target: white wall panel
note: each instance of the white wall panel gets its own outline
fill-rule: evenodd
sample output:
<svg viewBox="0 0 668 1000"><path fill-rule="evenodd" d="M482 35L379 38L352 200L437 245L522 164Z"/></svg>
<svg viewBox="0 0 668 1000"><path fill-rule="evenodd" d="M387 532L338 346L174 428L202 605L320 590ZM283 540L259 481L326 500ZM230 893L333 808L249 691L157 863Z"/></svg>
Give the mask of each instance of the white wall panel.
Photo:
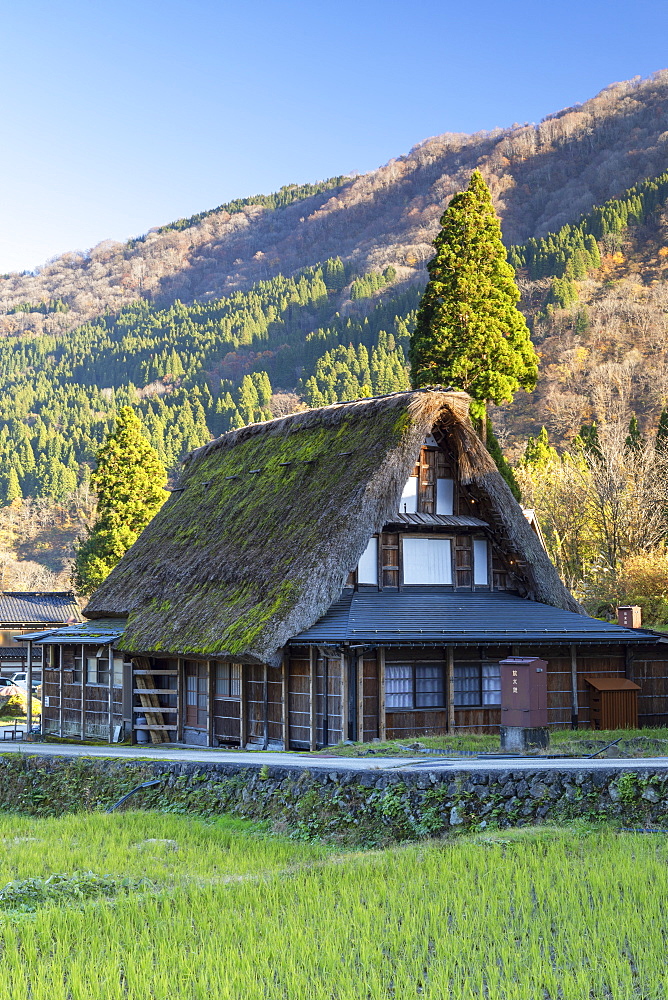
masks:
<svg viewBox="0 0 668 1000"><path fill-rule="evenodd" d="M403 543L404 583L408 585L424 584L445 585L452 584L452 566L451 543L450 539L413 538L404 535Z"/></svg>
<svg viewBox="0 0 668 1000"><path fill-rule="evenodd" d="M452 479L438 478L436 482L436 514L451 515L454 513L454 482Z"/></svg>
<svg viewBox="0 0 668 1000"><path fill-rule="evenodd" d="M378 540L375 536L370 539L369 544L360 558L357 571L358 573L358 583L378 585Z"/></svg>
<svg viewBox="0 0 668 1000"><path fill-rule="evenodd" d="M473 546L474 572L474 585L488 585L489 580L488 575L488 544L486 539L473 539Z"/></svg>
<svg viewBox="0 0 668 1000"><path fill-rule="evenodd" d="M413 476L408 479L403 491L399 507L399 512L404 513L417 513L418 477Z"/></svg>

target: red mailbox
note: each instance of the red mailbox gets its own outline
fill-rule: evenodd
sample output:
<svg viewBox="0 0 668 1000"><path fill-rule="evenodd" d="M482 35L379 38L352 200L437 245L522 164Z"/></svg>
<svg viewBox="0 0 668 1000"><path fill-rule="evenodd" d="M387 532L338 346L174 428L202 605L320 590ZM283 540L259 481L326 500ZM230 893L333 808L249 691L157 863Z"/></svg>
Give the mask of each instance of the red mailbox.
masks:
<svg viewBox="0 0 668 1000"><path fill-rule="evenodd" d="M519 727L533 729L547 726L547 661L531 657L509 657L500 662L501 688L501 725L507 727Z"/></svg>

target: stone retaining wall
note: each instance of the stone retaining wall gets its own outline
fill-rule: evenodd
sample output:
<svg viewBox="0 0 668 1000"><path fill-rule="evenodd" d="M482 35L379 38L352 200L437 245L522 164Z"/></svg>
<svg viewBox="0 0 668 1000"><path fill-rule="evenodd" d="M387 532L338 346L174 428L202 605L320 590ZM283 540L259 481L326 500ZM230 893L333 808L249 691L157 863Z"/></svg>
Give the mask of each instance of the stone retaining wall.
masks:
<svg viewBox="0 0 668 1000"><path fill-rule="evenodd" d="M90 758L30 756L26 753L0 756L0 807L38 815L54 815L77 810L99 810L108 807L137 785L152 778L165 778L162 785L139 792L127 807L206 815L229 812L251 819L271 820L277 828L305 837L322 836L362 843L374 843L438 835L453 829L478 829L493 825L503 827L539 822L614 820L623 826L668 827L668 770L639 766L634 770L611 768L573 771L546 769L508 771L424 770L416 771L346 770L344 758L332 763L331 770L239 765L231 763L187 763Z"/></svg>

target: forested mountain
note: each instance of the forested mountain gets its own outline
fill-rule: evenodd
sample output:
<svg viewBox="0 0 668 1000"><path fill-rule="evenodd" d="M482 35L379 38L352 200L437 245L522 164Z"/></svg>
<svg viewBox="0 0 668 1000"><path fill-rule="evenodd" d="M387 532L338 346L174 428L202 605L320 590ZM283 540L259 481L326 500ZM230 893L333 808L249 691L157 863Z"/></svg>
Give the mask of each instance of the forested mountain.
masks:
<svg viewBox="0 0 668 1000"><path fill-rule="evenodd" d="M164 226L125 244L105 242L88 253L64 255L33 273L0 277L0 503L31 495L64 502L78 484L85 486L93 453L112 423L116 407L131 402L141 413L153 444L171 469L185 452L229 428L291 410L407 386L406 349L440 216L453 193L466 187L471 171L478 166L491 188L542 365L538 390L492 415L507 453L518 456L528 435L547 424L553 441L569 442L583 422L636 413L643 429L655 422L668 395L666 317L668 306L668 71L647 80L614 85L583 105L560 112L539 123L470 136L448 134L431 139L371 174L283 188L274 195L245 198Z"/></svg>
<svg viewBox="0 0 668 1000"><path fill-rule="evenodd" d="M478 166L489 184L509 245L554 231L646 177L655 176L666 169L668 141L668 70L648 79L615 84L582 105L553 114L538 125L519 125L474 135L447 134L431 138L377 170L356 178L335 178L317 185L289 186L274 196L244 199L155 230L125 244L106 241L87 253L65 254L33 273L0 278L1 331L28 330L59 332L108 311L116 311L139 297L163 304L216 297L281 273L287 275L337 256L361 273L395 266L398 278L422 280L421 269L429 256L439 217L452 194L466 187L471 171ZM10 311L35 305L37 312Z"/></svg>

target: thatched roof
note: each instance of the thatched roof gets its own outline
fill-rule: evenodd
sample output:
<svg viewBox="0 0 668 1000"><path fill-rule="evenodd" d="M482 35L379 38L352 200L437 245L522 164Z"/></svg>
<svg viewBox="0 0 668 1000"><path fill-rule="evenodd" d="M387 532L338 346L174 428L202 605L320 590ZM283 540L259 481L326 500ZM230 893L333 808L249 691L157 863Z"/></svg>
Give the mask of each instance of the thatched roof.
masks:
<svg viewBox="0 0 668 1000"><path fill-rule="evenodd" d="M580 610L565 588L468 419L468 396L462 393L422 390L324 407L232 431L186 457L180 485L93 597L84 612L89 618L129 616L128 627L118 646L129 651L158 652L275 662L279 651L291 637L314 624L340 594L347 574L356 565L369 540L397 512L400 497L426 436L436 427L458 460L460 477L485 499L510 550L521 562L521 590L533 599L571 610Z"/></svg>

